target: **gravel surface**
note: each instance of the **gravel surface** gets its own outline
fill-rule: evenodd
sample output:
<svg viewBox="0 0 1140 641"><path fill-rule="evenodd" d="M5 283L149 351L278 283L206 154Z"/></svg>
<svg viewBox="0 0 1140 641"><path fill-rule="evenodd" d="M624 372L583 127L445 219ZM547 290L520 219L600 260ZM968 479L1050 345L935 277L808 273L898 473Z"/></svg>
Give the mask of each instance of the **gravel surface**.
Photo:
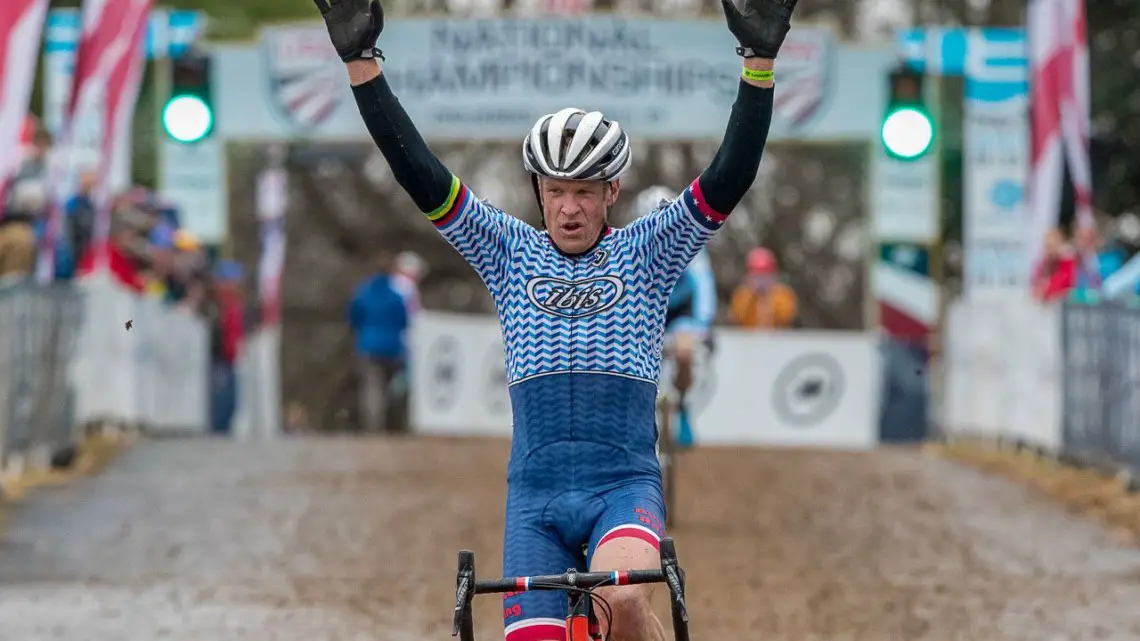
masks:
<svg viewBox="0 0 1140 641"><path fill-rule="evenodd" d="M507 445L500 441L410 439L320 439L241 444L213 440L140 442L100 476L63 488L41 490L14 510L0 545L0 641L74 640L79 641L348 641L418 641L449 638L456 550L473 548L480 576L498 575ZM909 450L846 453L704 449L682 459L677 525L672 530L688 577L693 639L747 641L965 641L1140 640L1140 551L1120 547L1097 525L1078 519L1021 486ZM502 639L498 599L484 596L475 603L480 640Z"/></svg>

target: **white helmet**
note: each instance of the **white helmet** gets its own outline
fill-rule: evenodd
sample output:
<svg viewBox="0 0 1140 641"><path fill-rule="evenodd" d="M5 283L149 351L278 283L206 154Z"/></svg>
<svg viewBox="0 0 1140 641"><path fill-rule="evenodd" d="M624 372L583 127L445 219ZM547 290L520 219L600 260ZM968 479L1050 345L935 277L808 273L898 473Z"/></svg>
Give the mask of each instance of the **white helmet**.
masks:
<svg viewBox="0 0 1140 641"><path fill-rule="evenodd" d="M608 120L598 111L587 112L574 108L567 108L539 118L523 141L523 160L525 169L535 175L568 180L598 180L611 181L620 177L629 167L632 161L628 137L618 122Z"/></svg>
<svg viewBox="0 0 1140 641"><path fill-rule="evenodd" d="M666 203L675 199L677 195L674 191L667 187L660 185L654 185L640 192L637 197L635 203L634 218L638 218L656 210Z"/></svg>

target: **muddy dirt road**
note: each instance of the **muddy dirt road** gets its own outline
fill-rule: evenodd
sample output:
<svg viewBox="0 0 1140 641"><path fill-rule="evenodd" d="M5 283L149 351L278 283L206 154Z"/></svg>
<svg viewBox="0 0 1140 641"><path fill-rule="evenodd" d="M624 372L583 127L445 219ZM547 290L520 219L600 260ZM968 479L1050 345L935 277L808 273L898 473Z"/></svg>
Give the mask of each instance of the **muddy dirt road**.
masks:
<svg viewBox="0 0 1140 641"><path fill-rule="evenodd" d="M474 548L482 575L498 574L507 445L498 441L316 439L254 444L201 441L140 442L101 475L66 488L41 491L12 514L0 545L0 641L245 641L416 641L449 639L456 550ZM1140 639L1140 552L1117 546L1099 526L1080 520L1018 485L904 449L862 453L702 450L683 460L675 539L688 575L694 639L789 641L1019 641ZM477 604L478 630L483 640L501 639L500 602L487 596Z"/></svg>

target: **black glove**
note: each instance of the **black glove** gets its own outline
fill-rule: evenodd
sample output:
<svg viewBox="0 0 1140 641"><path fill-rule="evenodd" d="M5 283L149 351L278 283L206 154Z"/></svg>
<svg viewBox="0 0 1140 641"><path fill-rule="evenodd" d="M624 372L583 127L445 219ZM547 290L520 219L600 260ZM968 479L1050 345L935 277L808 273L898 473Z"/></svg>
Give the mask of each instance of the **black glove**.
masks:
<svg viewBox="0 0 1140 641"><path fill-rule="evenodd" d="M729 29L741 46L735 51L744 58L754 58L775 59L780 48L790 28L790 19L798 0L734 0L721 0Z"/></svg>
<svg viewBox="0 0 1140 641"><path fill-rule="evenodd" d="M384 25L383 10L378 0L313 0L323 17L333 45L341 59L346 62L354 60L379 58L383 59L383 55L375 45Z"/></svg>

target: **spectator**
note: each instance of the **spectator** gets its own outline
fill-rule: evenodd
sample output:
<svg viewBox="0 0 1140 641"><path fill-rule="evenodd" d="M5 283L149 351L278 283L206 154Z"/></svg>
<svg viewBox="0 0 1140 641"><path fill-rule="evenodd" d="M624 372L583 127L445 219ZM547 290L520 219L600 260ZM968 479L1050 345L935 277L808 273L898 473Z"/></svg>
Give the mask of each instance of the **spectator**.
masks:
<svg viewBox="0 0 1140 641"><path fill-rule="evenodd" d="M213 304L208 319L211 324L212 352L211 381L211 428L214 433L226 434L230 433L238 399L238 383L236 373L236 364L240 352L244 329L243 268L235 261L221 260L215 268Z"/></svg>
<svg viewBox="0 0 1140 641"><path fill-rule="evenodd" d="M1062 299L1069 294L1076 282L1078 263L1076 253L1067 242L1061 230L1053 228L1046 235L1042 258L1033 272L1032 283L1032 290L1035 297L1042 302L1050 302Z"/></svg>
<svg viewBox="0 0 1140 641"><path fill-rule="evenodd" d="M52 145L52 136L46 129L37 128L33 136L31 145L15 173L11 178L9 196L8 206L12 206L15 195L14 189L20 182L32 182L47 186L49 165L49 156Z"/></svg>
<svg viewBox="0 0 1140 641"><path fill-rule="evenodd" d="M420 309L419 284L426 272L426 262L415 252L405 251L398 254L396 258L394 272L392 276L392 285L404 298L407 304L409 316L414 316Z"/></svg>
<svg viewBox="0 0 1140 641"><path fill-rule="evenodd" d="M143 293L146 285L142 272L141 252L145 251L139 231L129 218L116 216L112 220L109 238L99 246L89 246L80 261L78 267L78 273L86 276L95 272L97 261L103 260L107 268L119 283L138 293Z"/></svg>
<svg viewBox="0 0 1140 641"><path fill-rule="evenodd" d="M65 203L64 210L68 232L67 236L73 253L76 257L81 257L91 243L95 221L95 206L92 194L99 176L94 170L85 170L79 173L77 192Z"/></svg>
<svg viewBox="0 0 1140 641"><path fill-rule="evenodd" d="M393 404L389 401L392 382L404 366L406 356L405 331L408 325L408 309L405 299L393 284L393 259L386 253L377 258L375 274L364 281L357 289L351 302L349 313L350 325L355 337L355 345L360 377L359 398L361 418L365 430L369 432L397 431L390 418Z"/></svg>
<svg viewBox="0 0 1140 641"><path fill-rule="evenodd" d="M770 250L763 248L755 248L749 254L747 260L747 274L744 280L733 293L730 310L730 318L733 323L742 327L754 329L779 329L791 327L796 322L798 302L794 292L787 286L779 281L777 260Z"/></svg>
<svg viewBox="0 0 1140 641"><path fill-rule="evenodd" d="M151 230L148 239L148 255L152 268L152 277L147 289L146 293L162 301L174 301L174 292L178 285L175 281L174 266L176 250L175 245L176 230L168 224L161 222Z"/></svg>
<svg viewBox="0 0 1140 641"><path fill-rule="evenodd" d="M206 307L210 294L209 282L204 278L197 276L190 276L187 280L184 290L184 294L177 301L178 307L190 313L197 315L205 315L207 310Z"/></svg>
<svg viewBox="0 0 1140 641"><path fill-rule="evenodd" d="M32 180L23 180L12 183L7 209L0 219L0 278L25 277L29 276L35 271L36 251L36 240L35 225L47 206L48 196L45 182Z"/></svg>

